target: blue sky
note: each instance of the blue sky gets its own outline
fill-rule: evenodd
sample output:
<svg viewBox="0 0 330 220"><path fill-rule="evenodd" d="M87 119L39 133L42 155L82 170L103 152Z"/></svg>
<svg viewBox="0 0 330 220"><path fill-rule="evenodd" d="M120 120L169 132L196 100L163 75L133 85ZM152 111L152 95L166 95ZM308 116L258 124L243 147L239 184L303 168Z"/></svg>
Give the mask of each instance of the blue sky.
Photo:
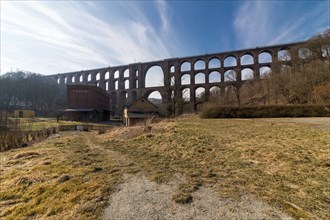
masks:
<svg viewBox="0 0 330 220"><path fill-rule="evenodd" d="M171 57L180 57L234 50L306 40L330 27L330 1L264 1L1 1L1 74L13 70L22 70L45 74L53 74L119 65L123 65L136 62L159 60Z"/></svg>

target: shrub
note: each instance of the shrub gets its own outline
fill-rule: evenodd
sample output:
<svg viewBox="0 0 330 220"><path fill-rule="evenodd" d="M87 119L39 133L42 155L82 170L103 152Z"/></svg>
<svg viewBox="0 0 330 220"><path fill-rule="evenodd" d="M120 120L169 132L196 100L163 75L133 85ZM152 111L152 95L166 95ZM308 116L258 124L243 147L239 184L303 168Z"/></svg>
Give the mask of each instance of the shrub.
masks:
<svg viewBox="0 0 330 220"><path fill-rule="evenodd" d="M220 106L213 106L203 110L201 114L201 118L258 118L281 117L330 117L330 105L286 105L284 106L246 106L242 107Z"/></svg>

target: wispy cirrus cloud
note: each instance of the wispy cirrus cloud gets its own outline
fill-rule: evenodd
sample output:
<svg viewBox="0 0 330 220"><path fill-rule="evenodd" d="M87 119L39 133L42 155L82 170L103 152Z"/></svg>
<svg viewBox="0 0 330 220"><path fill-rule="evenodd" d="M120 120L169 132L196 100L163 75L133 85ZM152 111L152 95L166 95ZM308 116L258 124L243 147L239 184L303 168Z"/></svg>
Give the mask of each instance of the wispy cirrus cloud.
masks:
<svg viewBox="0 0 330 220"><path fill-rule="evenodd" d="M286 7L281 7L286 2L262 1L245 1L238 9L235 14L235 18L233 24L238 44L238 48L244 48L274 44L297 41L297 39L307 39L313 35L329 27L330 5L329 1L315 1L316 6L307 13L303 14L295 14Z"/></svg>
<svg viewBox="0 0 330 220"><path fill-rule="evenodd" d="M312 11L301 16L297 19L292 20L284 24L281 28L279 33L276 38L273 39L272 43L279 43L288 41L289 38L295 40L301 38L311 37L310 34L314 35L323 31L330 26L330 1L323 1L318 4ZM314 31L308 31L309 27L313 27Z"/></svg>
<svg viewBox="0 0 330 220"><path fill-rule="evenodd" d="M134 10L130 10L125 20L106 19L93 12L82 3L72 2L39 2L6 2L2 3L1 32L2 41L1 42L1 73L9 71L11 67L42 73L56 73L60 71L65 72L83 69L98 68L110 65L120 65L135 62L140 62L158 59L163 59L170 56L171 47L175 48L174 43L169 47L166 43L169 39L161 34L157 28L158 26L151 22L149 17L147 17L139 5L134 5ZM161 17L161 19L164 30L170 29L170 25L164 13ZM157 4L162 4L164 8L168 9L166 2ZM20 54L13 49L20 47ZM93 7L93 11L103 7Z"/></svg>
<svg viewBox="0 0 330 220"><path fill-rule="evenodd" d="M265 1L245 1L235 14L234 27L239 44L239 47L250 47L253 45L266 43L271 36L272 33L269 32L269 26L272 22L273 18L273 14L271 12L273 2L269 3Z"/></svg>
<svg viewBox="0 0 330 220"><path fill-rule="evenodd" d="M171 11L170 11L168 6L165 0L157 0L159 1L155 1L156 7L159 14L160 18L162 22L162 29L165 33L166 32L169 30L171 15Z"/></svg>

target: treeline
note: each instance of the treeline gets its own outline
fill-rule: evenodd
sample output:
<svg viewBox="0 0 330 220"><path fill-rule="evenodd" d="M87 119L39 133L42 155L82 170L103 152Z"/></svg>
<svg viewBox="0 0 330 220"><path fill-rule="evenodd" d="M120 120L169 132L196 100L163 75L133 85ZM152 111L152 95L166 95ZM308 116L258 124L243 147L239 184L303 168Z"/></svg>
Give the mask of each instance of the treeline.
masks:
<svg viewBox="0 0 330 220"><path fill-rule="evenodd" d="M21 71L7 73L0 77L0 109L8 111L20 108L31 109L42 112L50 111L55 112L59 110L64 109L66 105L66 87L58 85L55 81L42 75L29 72Z"/></svg>
<svg viewBox="0 0 330 220"><path fill-rule="evenodd" d="M303 45L291 48L282 56L280 61L272 61L272 70L265 74L261 75L260 79L247 80L242 83L235 86L226 87L225 91L220 92L216 90L211 93L210 101L203 107L206 109L213 108L217 106L249 106L272 105L326 105L330 103L330 29L312 38ZM237 76L231 76L234 78Z"/></svg>

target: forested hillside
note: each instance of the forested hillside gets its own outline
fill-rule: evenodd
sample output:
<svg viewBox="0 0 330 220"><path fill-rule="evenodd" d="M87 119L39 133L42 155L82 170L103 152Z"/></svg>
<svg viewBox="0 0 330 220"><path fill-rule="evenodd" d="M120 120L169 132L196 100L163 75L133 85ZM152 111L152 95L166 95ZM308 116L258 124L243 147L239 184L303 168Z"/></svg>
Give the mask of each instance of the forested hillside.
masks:
<svg viewBox="0 0 330 220"><path fill-rule="evenodd" d="M65 108L66 104L66 90L65 86L59 86L55 81L41 75L33 73L21 71L7 73L0 77L0 106L1 110L9 110L17 108L26 108L43 111L44 110L52 110L57 111L57 110Z"/></svg>

